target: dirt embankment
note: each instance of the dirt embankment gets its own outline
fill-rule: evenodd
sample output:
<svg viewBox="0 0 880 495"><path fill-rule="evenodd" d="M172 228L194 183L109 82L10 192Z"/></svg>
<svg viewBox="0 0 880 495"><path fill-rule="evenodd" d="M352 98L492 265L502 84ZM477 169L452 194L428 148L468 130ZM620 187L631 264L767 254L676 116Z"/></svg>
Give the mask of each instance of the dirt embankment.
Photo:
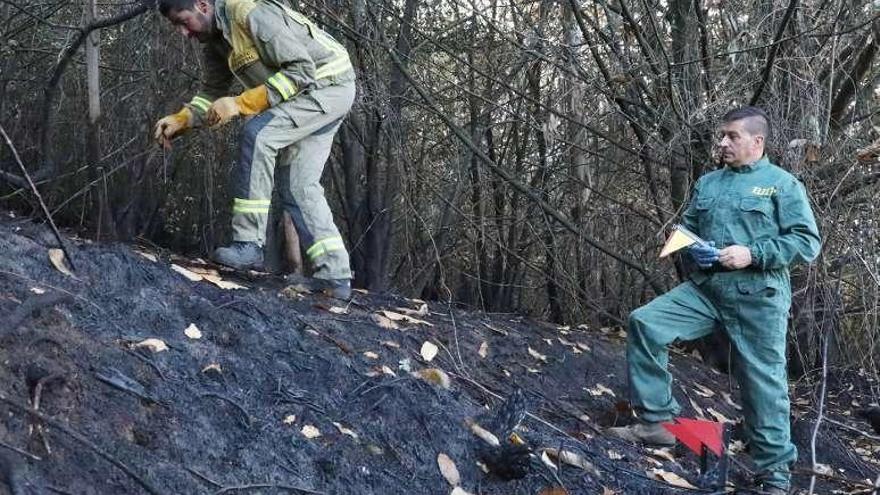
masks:
<svg viewBox="0 0 880 495"><path fill-rule="evenodd" d="M457 470L460 489L472 494L550 494L560 484L571 494L679 493L673 473L695 482L696 457L680 448L664 451L642 449L602 436L604 427L627 421L623 342L618 329L562 328L512 315L486 315L394 296L359 293L350 305L298 291L284 278L213 271L194 262L118 244L70 243L78 271L68 276L50 263L51 238L43 227L4 215L0 227L0 481L0 494L219 494L224 493L451 494ZM736 391L728 395L728 377L706 369L693 357L675 356L676 392L688 415L737 419ZM876 443L853 431L824 428L819 435L820 461L830 466L830 476L820 479L818 494L858 488L840 479L861 480L876 477L876 469L845 442L858 440L860 448L871 450ZM512 447L503 426L502 401L520 387L527 414L515 431L528 447ZM804 459L809 458L810 398L795 407L794 432ZM475 422L496 434L512 456L502 458L467 426ZM736 452L730 481L745 486L750 472L747 456ZM540 459L545 448L571 452L575 462L552 467ZM505 473L520 465L526 476L513 480L500 479ZM841 407L833 414L843 423L860 428ZM799 474L797 484L805 487L809 478ZM228 281L247 288L229 288Z"/></svg>

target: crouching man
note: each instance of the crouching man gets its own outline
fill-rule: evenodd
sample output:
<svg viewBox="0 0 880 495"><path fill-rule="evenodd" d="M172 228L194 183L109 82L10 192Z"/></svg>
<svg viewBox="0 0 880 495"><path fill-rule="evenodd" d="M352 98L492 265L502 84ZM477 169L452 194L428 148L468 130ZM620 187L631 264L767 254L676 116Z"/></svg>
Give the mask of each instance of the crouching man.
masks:
<svg viewBox="0 0 880 495"><path fill-rule="evenodd" d="M291 217L314 270L314 289L324 290L336 297L349 299L351 274L348 254L319 181L331 150L334 135L352 105L355 95L355 76L347 53L343 46L303 15L293 10L282 0L159 0L159 11L185 36L197 39L202 45L205 71L201 91L177 113L157 121L154 134L159 143L167 146L172 138L193 127L222 125L240 116L253 116L243 126L238 159L231 178L233 191L232 244L218 249L212 254L215 261L238 269L262 267L267 222L276 172L282 205ZM235 96L227 95L234 77L250 88Z"/></svg>

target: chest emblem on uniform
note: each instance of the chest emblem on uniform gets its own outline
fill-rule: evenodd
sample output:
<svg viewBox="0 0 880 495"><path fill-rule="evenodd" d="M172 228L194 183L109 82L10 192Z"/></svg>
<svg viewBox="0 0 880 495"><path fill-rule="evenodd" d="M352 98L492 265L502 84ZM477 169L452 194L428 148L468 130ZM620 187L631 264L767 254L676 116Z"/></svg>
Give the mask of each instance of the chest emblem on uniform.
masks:
<svg viewBox="0 0 880 495"><path fill-rule="evenodd" d="M757 186L752 188L752 194L756 196L767 197L774 196L777 192L777 188L772 186L768 187L759 187Z"/></svg>

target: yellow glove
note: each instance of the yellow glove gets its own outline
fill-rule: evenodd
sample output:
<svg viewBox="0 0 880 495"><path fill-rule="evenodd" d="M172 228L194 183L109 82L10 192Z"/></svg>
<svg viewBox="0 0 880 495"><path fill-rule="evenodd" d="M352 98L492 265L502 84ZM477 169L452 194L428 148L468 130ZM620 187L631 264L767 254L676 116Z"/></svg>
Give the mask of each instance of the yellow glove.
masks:
<svg viewBox="0 0 880 495"><path fill-rule="evenodd" d="M235 117L242 115L253 115L261 112L269 107L268 95L268 91L265 85L261 85L248 90L235 97L226 97L216 100L209 109L206 115L206 121L209 126L216 127L225 124Z"/></svg>
<svg viewBox="0 0 880 495"><path fill-rule="evenodd" d="M239 116L241 111L235 97L223 97L214 101L208 110L205 117L205 122L211 127L217 127L226 124L235 117Z"/></svg>
<svg viewBox="0 0 880 495"><path fill-rule="evenodd" d="M187 130L192 126L193 116L189 108L185 107L177 113L170 115L164 117L157 122L154 129L154 138L158 144L167 148L171 148L171 139Z"/></svg>
<svg viewBox="0 0 880 495"><path fill-rule="evenodd" d="M248 90L235 97L242 115L252 115L260 113L269 107L268 92L266 85L261 85Z"/></svg>

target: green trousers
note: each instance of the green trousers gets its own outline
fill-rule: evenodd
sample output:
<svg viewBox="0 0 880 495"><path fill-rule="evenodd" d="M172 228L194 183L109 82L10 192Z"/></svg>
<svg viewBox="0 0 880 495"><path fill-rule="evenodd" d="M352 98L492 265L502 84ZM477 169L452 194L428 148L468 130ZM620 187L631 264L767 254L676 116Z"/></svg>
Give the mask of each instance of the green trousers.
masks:
<svg viewBox="0 0 880 495"><path fill-rule="evenodd" d="M761 481L783 488L790 486L790 468L796 460L797 452L790 439L789 402L786 366L786 330L791 298L787 273L736 271L718 273L704 278L699 285L689 280L630 314L627 347L628 375L633 406L644 420L654 422L670 420L681 411L672 394L672 376L668 370L668 346L676 340L686 341L704 337L719 327L728 334L734 349L733 362L735 375L741 387L746 438Z"/></svg>
<svg viewBox="0 0 880 495"><path fill-rule="evenodd" d="M308 260L312 264L315 278L332 279L351 278L349 257L320 183L325 164L330 154L334 136L354 100L355 88L352 83L328 87L302 95L267 110L249 120L242 130L239 158L233 173L233 240L265 244L267 225L273 190L276 183L283 207L290 213Z"/></svg>

